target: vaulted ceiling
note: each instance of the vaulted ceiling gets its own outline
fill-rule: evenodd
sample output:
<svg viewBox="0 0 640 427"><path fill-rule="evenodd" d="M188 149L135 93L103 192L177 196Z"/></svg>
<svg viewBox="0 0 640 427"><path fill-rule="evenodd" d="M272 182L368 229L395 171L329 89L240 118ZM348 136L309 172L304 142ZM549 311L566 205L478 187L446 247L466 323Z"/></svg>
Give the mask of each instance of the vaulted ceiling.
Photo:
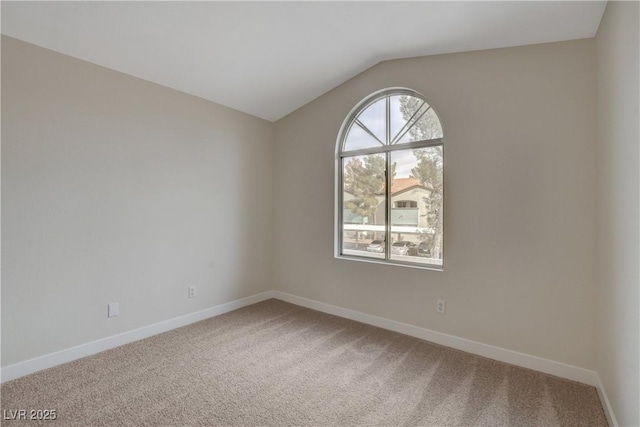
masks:
<svg viewBox="0 0 640 427"><path fill-rule="evenodd" d="M271 121L277 120L380 61L408 57L488 49L594 37L607 3L602 1L424 2L88 2L1 2L2 33L15 38L216 102Z"/></svg>

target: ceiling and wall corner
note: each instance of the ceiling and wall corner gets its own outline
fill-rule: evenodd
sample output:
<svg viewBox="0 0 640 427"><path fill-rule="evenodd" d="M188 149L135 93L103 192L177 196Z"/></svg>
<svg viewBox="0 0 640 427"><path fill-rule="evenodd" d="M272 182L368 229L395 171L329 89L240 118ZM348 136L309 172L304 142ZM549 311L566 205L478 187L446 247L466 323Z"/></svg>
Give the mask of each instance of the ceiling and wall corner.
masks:
<svg viewBox="0 0 640 427"><path fill-rule="evenodd" d="M543 43L594 37L606 4L602 1L506 2L170 2L12 2L2 1L2 34L191 94L272 121L279 119L375 64L385 60Z"/></svg>

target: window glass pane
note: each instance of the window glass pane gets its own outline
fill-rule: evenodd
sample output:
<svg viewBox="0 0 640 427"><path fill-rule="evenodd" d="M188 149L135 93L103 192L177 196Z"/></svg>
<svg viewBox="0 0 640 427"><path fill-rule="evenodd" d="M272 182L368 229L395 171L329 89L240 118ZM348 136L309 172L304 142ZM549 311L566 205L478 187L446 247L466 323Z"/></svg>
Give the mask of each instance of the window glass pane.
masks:
<svg viewBox="0 0 640 427"><path fill-rule="evenodd" d="M409 130L409 134L413 137L412 141L436 139L443 137L443 131L439 119L434 111L431 107L422 118L416 122L416 124Z"/></svg>
<svg viewBox="0 0 640 427"><path fill-rule="evenodd" d="M403 95L391 96L390 108L391 134L392 142L398 144L406 143L416 141L440 138L443 136L441 126L438 118L434 111L430 106L419 99L411 96Z"/></svg>
<svg viewBox="0 0 640 427"><path fill-rule="evenodd" d="M386 215L386 184L385 173L386 163L385 156L381 154L372 154L363 156L345 157L342 164L343 172L342 240L341 253L345 255L351 255L385 259L385 250L384 246Z"/></svg>
<svg viewBox="0 0 640 427"><path fill-rule="evenodd" d="M386 144L386 96L365 109L357 118L370 132L374 134L379 141Z"/></svg>
<svg viewBox="0 0 640 427"><path fill-rule="evenodd" d="M344 146L343 151L348 151L361 149L366 148L379 147L382 145L375 138L368 133L360 126L354 122L349 130Z"/></svg>
<svg viewBox="0 0 640 427"><path fill-rule="evenodd" d="M394 168L391 190L391 233L390 237L391 247L391 260L442 266L443 222L442 196L443 192L443 168L442 145L426 148L391 151L391 162Z"/></svg>
<svg viewBox="0 0 640 427"><path fill-rule="evenodd" d="M417 141L441 138L442 136L442 129L438 118L433 109L429 107L423 107L415 117L408 128L405 128L406 134L403 130L404 134L397 143L399 144Z"/></svg>
<svg viewBox="0 0 640 427"><path fill-rule="evenodd" d="M419 99L408 95L394 95L390 97L390 133L392 142L398 140L407 129L409 125L406 123L413 117L413 121L428 107L425 107L426 103Z"/></svg>

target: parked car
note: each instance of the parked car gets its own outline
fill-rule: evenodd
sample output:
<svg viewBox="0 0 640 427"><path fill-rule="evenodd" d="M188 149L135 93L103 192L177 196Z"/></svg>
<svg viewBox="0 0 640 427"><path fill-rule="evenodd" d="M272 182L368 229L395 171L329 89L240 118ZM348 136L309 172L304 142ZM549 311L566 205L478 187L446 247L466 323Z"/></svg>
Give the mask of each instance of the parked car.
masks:
<svg viewBox="0 0 640 427"><path fill-rule="evenodd" d="M407 255L412 256L417 255L417 248L415 244L411 242L405 241L400 241L392 244L391 253L397 255Z"/></svg>
<svg viewBox="0 0 640 427"><path fill-rule="evenodd" d="M421 242L418 246L417 250L417 254L418 256L427 257L431 257L431 251L427 242Z"/></svg>
<svg viewBox="0 0 640 427"><path fill-rule="evenodd" d="M385 250L385 244L384 240L374 240L367 246L366 250L370 252L383 253Z"/></svg>

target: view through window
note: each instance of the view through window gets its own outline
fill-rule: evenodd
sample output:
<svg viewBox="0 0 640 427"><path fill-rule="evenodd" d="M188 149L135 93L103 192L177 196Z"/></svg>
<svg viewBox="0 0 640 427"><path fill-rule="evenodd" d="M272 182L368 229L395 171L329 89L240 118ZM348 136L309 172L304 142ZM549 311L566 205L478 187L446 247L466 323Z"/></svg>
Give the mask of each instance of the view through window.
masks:
<svg viewBox="0 0 640 427"><path fill-rule="evenodd" d="M443 268L443 132L439 119L432 107L416 92L406 89L395 89L378 93L367 99L346 119L339 141L339 186L339 228L338 232L340 256L363 258L387 262Z"/></svg>

